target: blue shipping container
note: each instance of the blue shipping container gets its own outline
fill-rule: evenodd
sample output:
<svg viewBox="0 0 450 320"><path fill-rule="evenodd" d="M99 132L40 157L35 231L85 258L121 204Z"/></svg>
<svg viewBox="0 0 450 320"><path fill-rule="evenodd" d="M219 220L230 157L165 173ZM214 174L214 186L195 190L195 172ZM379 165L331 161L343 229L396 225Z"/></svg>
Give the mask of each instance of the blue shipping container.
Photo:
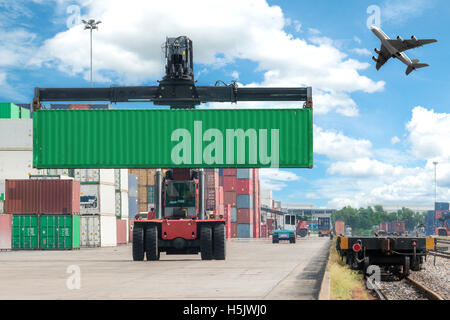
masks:
<svg viewBox="0 0 450 320"><path fill-rule="evenodd" d="M223 169L221 168L219 168L219 176L223 176Z"/></svg>
<svg viewBox="0 0 450 320"><path fill-rule="evenodd" d="M435 205L435 209L436 211L441 210L449 210L450 205L449 204L448 202L436 202Z"/></svg>
<svg viewBox="0 0 450 320"><path fill-rule="evenodd" d="M253 225L251 224L237 224L237 237L240 238L252 238L253 232Z"/></svg>
<svg viewBox="0 0 450 320"><path fill-rule="evenodd" d="M129 174L128 177L128 193L129 197L138 197L138 180L137 176L133 174Z"/></svg>
<svg viewBox="0 0 450 320"><path fill-rule="evenodd" d="M129 197L128 201L129 205L129 219L134 219L138 212L138 198L136 197Z"/></svg>
<svg viewBox="0 0 450 320"><path fill-rule="evenodd" d="M50 109L61 110L63 110L70 109L70 105L68 104L50 104Z"/></svg>
<svg viewBox="0 0 450 320"><path fill-rule="evenodd" d="M231 222L237 222L237 208L235 207L231 207L230 211L231 219L230 218Z"/></svg>
<svg viewBox="0 0 450 320"><path fill-rule="evenodd" d="M237 195L236 207L242 209L253 209L253 196L251 195L245 194L243 195Z"/></svg>
<svg viewBox="0 0 450 320"><path fill-rule="evenodd" d="M237 179L253 179L253 174L252 176L253 169L240 169L238 168L236 173Z"/></svg>

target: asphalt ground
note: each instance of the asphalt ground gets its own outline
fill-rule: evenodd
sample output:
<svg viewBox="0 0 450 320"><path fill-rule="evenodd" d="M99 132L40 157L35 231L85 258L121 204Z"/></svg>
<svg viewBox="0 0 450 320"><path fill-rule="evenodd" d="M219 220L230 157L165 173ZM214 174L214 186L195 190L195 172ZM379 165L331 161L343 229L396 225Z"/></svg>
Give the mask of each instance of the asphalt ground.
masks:
<svg viewBox="0 0 450 320"><path fill-rule="evenodd" d="M202 261L199 255L167 255L162 252L160 261L148 261L136 262L132 261L131 244L107 248L86 248L70 251L14 251L0 252L0 299L174 299L178 300L215 299L252 299L301 299L307 300L318 299L331 241L327 238L310 237L298 238L294 245L284 241L273 245L270 239L227 239L227 259L223 261Z"/></svg>

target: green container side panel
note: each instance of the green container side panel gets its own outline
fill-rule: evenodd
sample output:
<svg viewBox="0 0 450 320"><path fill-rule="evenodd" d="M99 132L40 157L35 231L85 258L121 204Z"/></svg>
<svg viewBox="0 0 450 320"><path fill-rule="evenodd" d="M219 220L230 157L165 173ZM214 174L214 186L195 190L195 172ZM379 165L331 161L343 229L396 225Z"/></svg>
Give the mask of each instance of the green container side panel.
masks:
<svg viewBox="0 0 450 320"><path fill-rule="evenodd" d="M40 218L40 249L60 249L64 250L76 248L79 248L79 216L63 215L42 215ZM75 240L75 232L77 231L78 235Z"/></svg>
<svg viewBox="0 0 450 320"><path fill-rule="evenodd" d="M4 200L4 193L0 193L0 200Z"/></svg>
<svg viewBox="0 0 450 320"><path fill-rule="evenodd" d="M31 113L29 109L24 108L20 108L21 112L20 117L23 119L30 119L31 117Z"/></svg>
<svg viewBox="0 0 450 320"><path fill-rule="evenodd" d="M12 249L38 249L39 247L38 237L39 223L37 215L13 215L12 220Z"/></svg>
<svg viewBox="0 0 450 320"><path fill-rule="evenodd" d="M20 107L12 103L0 103L0 119L19 119L20 117Z"/></svg>
<svg viewBox="0 0 450 320"><path fill-rule="evenodd" d="M33 159L35 168L173 168L177 167L198 168L226 168L245 167L249 168L266 167L309 168L313 167L313 110L309 108L297 109L171 109L105 110L40 110L33 115L34 135Z"/></svg>

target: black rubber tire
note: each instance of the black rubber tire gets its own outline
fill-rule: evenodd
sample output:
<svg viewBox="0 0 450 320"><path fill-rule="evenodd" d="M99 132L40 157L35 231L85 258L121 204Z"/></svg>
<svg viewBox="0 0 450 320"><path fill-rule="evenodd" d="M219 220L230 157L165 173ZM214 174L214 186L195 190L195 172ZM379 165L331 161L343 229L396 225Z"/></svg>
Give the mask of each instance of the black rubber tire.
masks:
<svg viewBox="0 0 450 320"><path fill-rule="evenodd" d="M272 243L279 243L279 238L277 236L273 236L272 239Z"/></svg>
<svg viewBox="0 0 450 320"><path fill-rule="evenodd" d="M133 261L143 261L144 259L144 231L143 227L139 226L134 226L133 231L132 253L133 257Z"/></svg>
<svg viewBox="0 0 450 320"><path fill-rule="evenodd" d="M200 247L201 259L204 260L212 260L213 258L213 247L212 232L212 228L209 226L202 226L200 232Z"/></svg>
<svg viewBox="0 0 450 320"><path fill-rule="evenodd" d="M302 237L306 237L308 233L307 230L303 229L300 229L299 232L299 236Z"/></svg>
<svg viewBox="0 0 450 320"><path fill-rule="evenodd" d="M405 278L410 274L410 257L406 256L404 258L403 264L402 277Z"/></svg>
<svg viewBox="0 0 450 320"><path fill-rule="evenodd" d="M146 257L148 261L154 261L159 260L160 256L160 254L158 246L158 231L157 226L148 226L145 231L145 245Z"/></svg>
<svg viewBox="0 0 450 320"><path fill-rule="evenodd" d="M225 260L226 256L226 240L225 225L223 224L219 224L213 227L213 255L214 259L219 260Z"/></svg>
<svg viewBox="0 0 450 320"><path fill-rule="evenodd" d="M296 237L295 234L292 238L292 235L289 239L290 243L296 243Z"/></svg>

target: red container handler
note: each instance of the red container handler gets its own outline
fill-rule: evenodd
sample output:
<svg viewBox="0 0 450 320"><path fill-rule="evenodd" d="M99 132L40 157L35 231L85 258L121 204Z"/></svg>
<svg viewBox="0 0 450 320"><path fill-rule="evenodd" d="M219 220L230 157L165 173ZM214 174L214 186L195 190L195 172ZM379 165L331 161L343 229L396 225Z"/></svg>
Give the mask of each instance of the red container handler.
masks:
<svg viewBox="0 0 450 320"><path fill-rule="evenodd" d="M10 214L38 214L39 212L40 198L39 200L40 194L39 190L40 184L40 180L30 180L26 179L10 180L6 179L5 182L5 213Z"/></svg>
<svg viewBox="0 0 450 320"><path fill-rule="evenodd" d="M39 214L52 214L75 215L80 214L80 182L73 180L36 180L39 181L40 191L40 197Z"/></svg>
<svg viewBox="0 0 450 320"><path fill-rule="evenodd" d="M127 244L127 222L126 220L116 219L117 229L116 227L117 244Z"/></svg>
<svg viewBox="0 0 450 320"><path fill-rule="evenodd" d="M129 219L129 242L131 243L133 240L133 233L134 219Z"/></svg>
<svg viewBox="0 0 450 320"><path fill-rule="evenodd" d="M9 214L0 214L0 250L6 250L11 249L12 226L12 216Z"/></svg>
<svg viewBox="0 0 450 320"><path fill-rule="evenodd" d="M254 215L253 209L237 209L237 223L250 224L252 224L254 216L253 218L253 214Z"/></svg>
<svg viewBox="0 0 450 320"><path fill-rule="evenodd" d="M239 194L253 194L254 190L253 185L253 180L247 179L236 179L236 193Z"/></svg>

